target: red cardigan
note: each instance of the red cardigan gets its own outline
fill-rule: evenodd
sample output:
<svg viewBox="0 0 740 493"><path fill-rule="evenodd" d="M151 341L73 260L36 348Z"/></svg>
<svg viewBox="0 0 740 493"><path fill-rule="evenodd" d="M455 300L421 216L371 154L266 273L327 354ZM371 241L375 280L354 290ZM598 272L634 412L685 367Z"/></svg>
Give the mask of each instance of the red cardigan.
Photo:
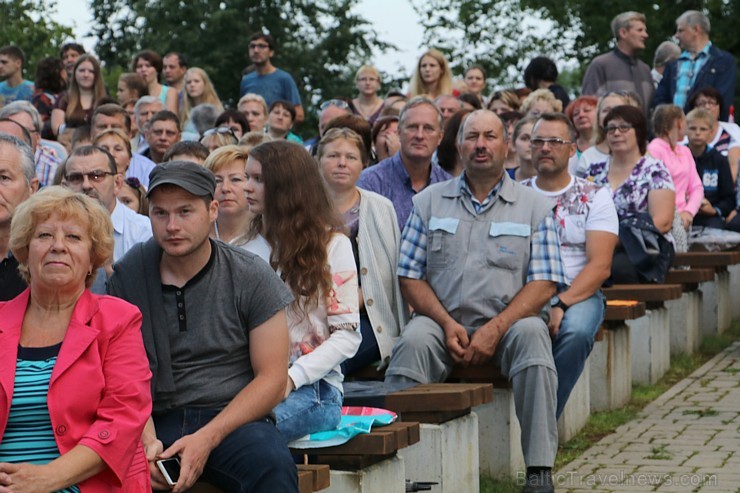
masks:
<svg viewBox="0 0 740 493"><path fill-rule="evenodd" d="M108 466L102 472L80 483L81 493L136 492L151 491L149 472L141 441L143 428L151 413L150 372L140 330L141 314L136 307L118 298L94 295L86 289L77 302L50 379L48 394L48 408L59 452L63 455L77 445L84 445L97 453ZM0 437L5 433L14 387L17 352L23 320L31 292L27 289L14 299L0 304Z"/></svg>

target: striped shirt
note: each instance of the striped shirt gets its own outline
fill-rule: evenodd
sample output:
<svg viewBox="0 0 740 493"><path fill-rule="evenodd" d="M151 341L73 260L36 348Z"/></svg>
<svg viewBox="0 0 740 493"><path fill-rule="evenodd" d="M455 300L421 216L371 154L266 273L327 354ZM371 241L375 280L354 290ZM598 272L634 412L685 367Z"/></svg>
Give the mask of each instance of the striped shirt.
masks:
<svg viewBox="0 0 740 493"><path fill-rule="evenodd" d="M61 344L44 348L27 348L19 347L13 395L5 432L0 443L0 462L17 463L25 462L37 465L46 464L61 456L56 443L47 404L48 389L51 376ZM64 489L58 493L79 493L79 488L75 485Z"/></svg>

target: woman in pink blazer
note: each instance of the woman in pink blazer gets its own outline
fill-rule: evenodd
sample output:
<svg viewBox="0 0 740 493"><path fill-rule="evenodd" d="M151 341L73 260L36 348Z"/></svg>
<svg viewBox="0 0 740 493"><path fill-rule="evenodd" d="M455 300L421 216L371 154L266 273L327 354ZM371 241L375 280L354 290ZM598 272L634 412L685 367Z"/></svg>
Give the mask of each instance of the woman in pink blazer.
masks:
<svg viewBox="0 0 740 493"><path fill-rule="evenodd" d="M108 214L95 200L59 187L50 187L30 197L16 209L11 227L10 248L20 265L20 270L30 287L16 298L0 305L0 478L0 492L63 492L68 493L151 492L148 467L141 441L142 430L151 412L150 371L140 331L141 315L136 307L116 298L94 295L88 290L98 270L113 253L112 227Z"/></svg>

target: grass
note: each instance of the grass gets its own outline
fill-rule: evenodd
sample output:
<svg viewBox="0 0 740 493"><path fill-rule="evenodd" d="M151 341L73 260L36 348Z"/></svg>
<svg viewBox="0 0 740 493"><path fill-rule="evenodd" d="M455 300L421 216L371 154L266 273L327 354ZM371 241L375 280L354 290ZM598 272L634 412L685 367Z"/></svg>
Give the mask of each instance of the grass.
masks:
<svg viewBox="0 0 740 493"><path fill-rule="evenodd" d="M665 376L654 385L633 385L631 400L626 406L620 409L595 413L591 415L585 427L570 441L559 446L554 470L558 470L581 455L593 445L604 437L612 433L620 426L638 417L641 410L680 381L685 378L714 356L740 338L740 321L735 321L727 331L720 335L705 337L698 352L693 355L683 355L671 356L671 366ZM517 493L521 491L521 486L515 480L501 481L481 477L480 493ZM711 415L712 408L695 412L703 415ZM729 373L736 373L733 368Z"/></svg>

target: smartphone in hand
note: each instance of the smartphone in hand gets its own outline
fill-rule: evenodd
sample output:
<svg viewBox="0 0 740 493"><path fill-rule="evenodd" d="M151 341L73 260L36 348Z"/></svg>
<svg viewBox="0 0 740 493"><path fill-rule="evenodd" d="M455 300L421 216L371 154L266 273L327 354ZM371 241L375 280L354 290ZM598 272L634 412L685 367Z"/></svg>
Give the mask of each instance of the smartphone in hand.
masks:
<svg viewBox="0 0 740 493"><path fill-rule="evenodd" d="M179 479L180 471L180 462L178 458L172 456L172 458L161 460L156 461L157 466L163 475L165 479L170 486L174 486Z"/></svg>

